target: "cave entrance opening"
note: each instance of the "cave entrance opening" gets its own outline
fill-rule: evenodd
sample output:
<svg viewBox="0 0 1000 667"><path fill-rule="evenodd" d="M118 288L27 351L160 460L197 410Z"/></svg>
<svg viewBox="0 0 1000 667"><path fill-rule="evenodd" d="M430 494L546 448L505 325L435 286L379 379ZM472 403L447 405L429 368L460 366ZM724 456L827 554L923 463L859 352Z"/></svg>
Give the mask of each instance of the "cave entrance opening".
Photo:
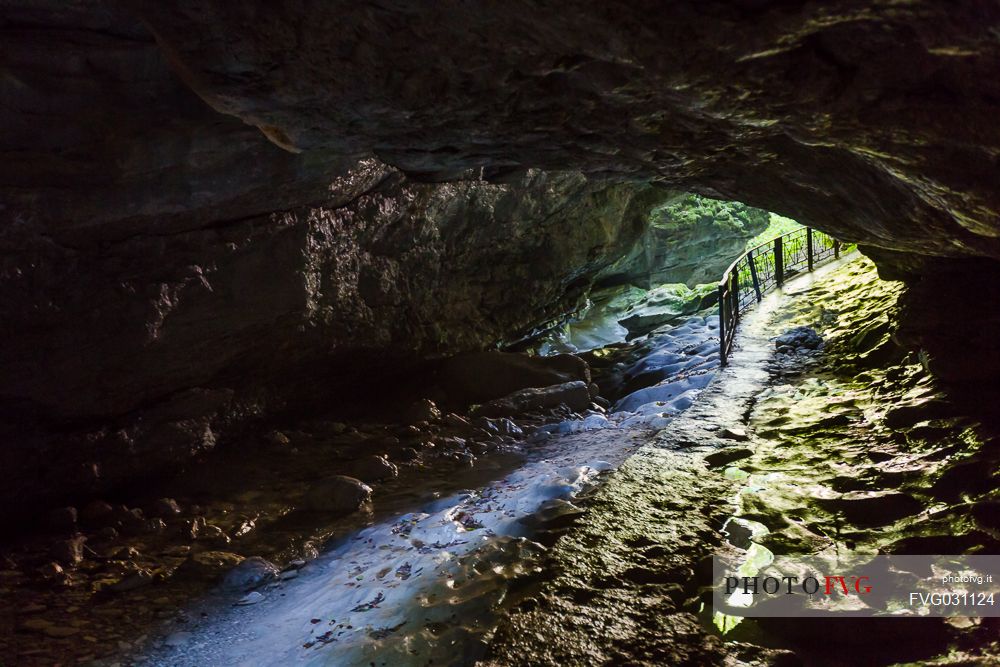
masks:
<svg viewBox="0 0 1000 667"><path fill-rule="evenodd" d="M789 218L733 201L715 200L695 194L679 194L650 208L646 227L629 252L598 274L580 309L510 350L526 351L543 356L573 353L587 362L605 408L612 413L636 413L642 423L664 419L686 408L721 366L718 279L736 259L768 238L805 233L806 228Z"/></svg>
<svg viewBox="0 0 1000 667"><path fill-rule="evenodd" d="M715 313L718 301L718 281L731 263L750 249L784 234L804 232L805 228L793 219L735 201L717 200L689 193L675 196L651 209L647 227L630 252L596 276L593 286L579 309L562 320L552 323L539 334L513 349L529 350L541 355L595 353L606 347L635 341L665 328L675 327L692 317L708 317Z"/></svg>

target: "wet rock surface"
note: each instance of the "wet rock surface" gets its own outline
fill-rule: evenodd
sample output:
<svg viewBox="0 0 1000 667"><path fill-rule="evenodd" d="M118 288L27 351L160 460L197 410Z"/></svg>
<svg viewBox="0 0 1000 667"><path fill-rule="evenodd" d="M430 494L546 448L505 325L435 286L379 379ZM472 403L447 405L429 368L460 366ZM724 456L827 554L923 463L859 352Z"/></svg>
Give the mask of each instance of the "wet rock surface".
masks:
<svg viewBox="0 0 1000 667"><path fill-rule="evenodd" d="M226 574L222 581L221 587L236 591L248 591L258 587L276 578L278 574L278 569L275 565L260 557L252 557L244 560Z"/></svg>
<svg viewBox="0 0 1000 667"><path fill-rule="evenodd" d="M532 342L532 348L545 355L561 353L584 353L639 338L667 326L672 327L688 317L699 313L706 314L716 300L717 291L714 285L700 285L693 289L681 284L658 285L648 290L629 285L596 289L591 292L585 308L569 317L566 321L551 329L541 338Z"/></svg>
<svg viewBox="0 0 1000 667"><path fill-rule="evenodd" d="M892 344L887 330L874 342L857 333L890 317L898 285L878 281L870 264L856 260L809 285L790 288L785 305L769 310L768 303L745 323L732 365L653 443L641 449L585 504L586 518L548 554L544 581L521 596L500 626L485 665L678 664L840 664L814 641L822 633L839 632L874 665L928 660L936 664L991 663L1000 651L992 618L968 624L929 619L893 622L875 633L851 620L749 619L722 634L713 622L710 597L700 588L711 582L703 560L713 553L744 551L754 544L778 554L820 553L832 549L861 553L995 553L1000 546L989 528L999 457L995 445L1000 426L984 403L959 403L911 357ZM803 325L822 334L825 346L796 355L774 354L776 338ZM872 349L892 348L872 357Z"/></svg>

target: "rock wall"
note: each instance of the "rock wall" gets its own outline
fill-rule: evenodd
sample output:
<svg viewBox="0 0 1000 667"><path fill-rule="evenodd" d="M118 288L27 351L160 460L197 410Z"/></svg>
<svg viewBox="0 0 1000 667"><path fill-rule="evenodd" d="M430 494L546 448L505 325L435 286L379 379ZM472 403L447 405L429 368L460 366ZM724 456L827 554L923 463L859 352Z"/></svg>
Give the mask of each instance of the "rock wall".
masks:
<svg viewBox="0 0 1000 667"><path fill-rule="evenodd" d="M5 371L0 386L6 413L19 415L20 428L3 451L13 467L26 459L55 478L74 468L89 470L89 484L109 485L209 448L244 422L302 400L321 402L349 393L360 378L413 368L424 357L485 347L575 308L587 292L596 273L631 247L661 192L649 186L595 184L576 173L530 172L507 185L474 180L444 184L413 183L379 163L362 164L349 178L375 182L371 170L382 176L374 188L343 206L301 208L168 235L138 235L107 246L95 256L40 241L33 254L19 254L24 280L6 284L2 296L6 318L0 354ZM51 433L53 426L75 433L89 424L99 424L73 447ZM24 436L29 416L44 434L40 441Z"/></svg>
<svg viewBox="0 0 1000 667"><path fill-rule="evenodd" d="M381 164L363 164L349 177L378 183L372 189L343 206L296 209L168 235L137 235L106 246L94 255L38 240L33 249L10 259L21 262L2 293L6 321L1 356L6 370L0 384L2 396L22 399L66 420L122 413L173 392L253 370L260 377L280 376L289 368L324 355L382 351L402 357L482 348L577 306L597 271L626 251L639 233L659 191L649 186L595 184L574 173L531 172L508 185L471 181L442 184L412 183Z"/></svg>
<svg viewBox="0 0 1000 667"><path fill-rule="evenodd" d="M747 241L764 231L769 223L769 213L737 202L725 202L689 194L654 209L651 215L650 225L630 253L600 274L598 281L604 285L628 283L647 289L666 283L684 283L690 287L717 282L731 263L744 252Z"/></svg>
<svg viewBox="0 0 1000 667"><path fill-rule="evenodd" d="M952 389L976 395L976 401L1000 401L1000 344L997 339L1000 328L1000 262L985 258L969 258L961 259L902 255L881 249L865 248L865 252L878 262L880 277L889 280L904 280L908 287L899 298L898 318L894 333L896 340L906 348L920 350L922 363L933 375L952 385Z"/></svg>
<svg viewBox="0 0 1000 667"><path fill-rule="evenodd" d="M0 24L4 47L0 150L0 330L0 467L11 472L0 502L94 491L177 464L242 431L246 424L300 404L330 404L373 376L418 366L421 359L449 352L487 348L579 306L597 272L627 251L645 227L650 208L671 194L642 182L615 182L566 171L515 170L466 170L447 183L417 181L363 152L315 151L298 155L275 146L255 127L211 109L182 82L139 17L103 1L9 3Z"/></svg>

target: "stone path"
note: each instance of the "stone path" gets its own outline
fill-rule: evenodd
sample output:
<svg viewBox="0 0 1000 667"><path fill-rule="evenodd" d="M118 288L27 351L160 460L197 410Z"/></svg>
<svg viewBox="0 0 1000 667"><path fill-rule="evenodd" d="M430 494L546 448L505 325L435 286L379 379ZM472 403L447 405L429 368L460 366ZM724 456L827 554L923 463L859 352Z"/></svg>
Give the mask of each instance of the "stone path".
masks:
<svg viewBox="0 0 1000 667"><path fill-rule="evenodd" d="M720 541L723 524L733 512L738 482L712 470L705 457L739 453L744 448L745 418L769 377L765 364L774 349L768 338L781 330L773 315L783 296L807 288L818 275L790 282L782 293L773 293L743 320L739 334L739 350L693 405L625 463L588 504L587 520L560 541L548 565L552 578L505 620L494 643L490 665L598 665L638 659L634 650L640 646L649 664L709 664L724 658L721 642L704 631L697 615L698 589L695 574Z"/></svg>

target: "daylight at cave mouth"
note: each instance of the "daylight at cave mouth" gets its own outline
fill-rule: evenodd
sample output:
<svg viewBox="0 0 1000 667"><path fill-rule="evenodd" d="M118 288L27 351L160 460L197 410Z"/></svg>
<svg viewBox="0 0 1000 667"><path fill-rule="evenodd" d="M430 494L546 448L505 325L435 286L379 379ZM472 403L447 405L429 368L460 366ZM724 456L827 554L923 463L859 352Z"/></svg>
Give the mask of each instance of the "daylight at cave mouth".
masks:
<svg viewBox="0 0 1000 667"><path fill-rule="evenodd" d="M0 4L0 557L0 666L185 667L327 666L1000 665L1000 76L1000 6L994 1L581 0L577 1L319 0L3 0Z"/></svg>

